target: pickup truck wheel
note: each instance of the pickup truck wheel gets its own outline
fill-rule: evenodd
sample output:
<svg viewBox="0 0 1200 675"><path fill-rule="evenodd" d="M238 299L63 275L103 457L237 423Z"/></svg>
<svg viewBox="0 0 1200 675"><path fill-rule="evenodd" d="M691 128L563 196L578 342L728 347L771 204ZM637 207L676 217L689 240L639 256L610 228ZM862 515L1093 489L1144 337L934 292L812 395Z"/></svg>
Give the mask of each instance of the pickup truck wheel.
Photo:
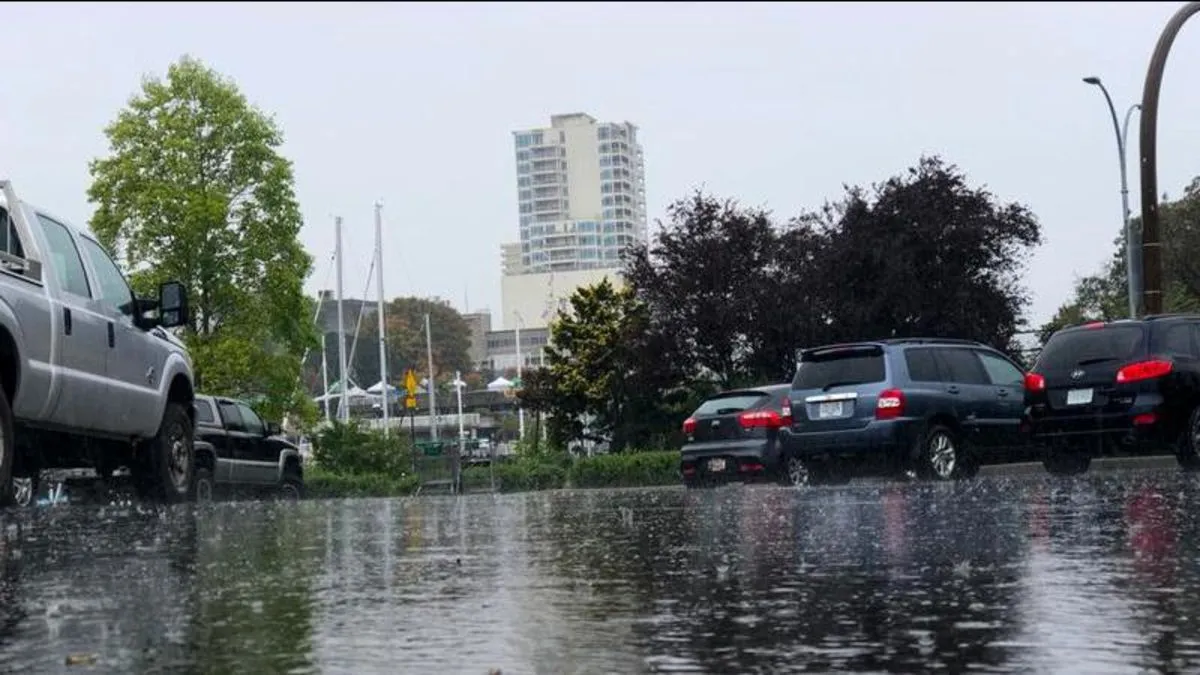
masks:
<svg viewBox="0 0 1200 675"><path fill-rule="evenodd" d="M13 470L16 456L15 451L14 429L13 416L6 392L0 389L0 505L14 505Z"/></svg>
<svg viewBox="0 0 1200 675"><path fill-rule="evenodd" d="M281 481L279 489L279 499L287 501L297 501L303 499L304 493L304 486L302 478L294 472L290 471L285 473Z"/></svg>
<svg viewBox="0 0 1200 675"><path fill-rule="evenodd" d="M167 503L178 503L191 499L194 494L196 473L194 461L193 432L191 421L184 406L178 403L168 403L157 436L146 445L146 453L138 469L137 483L144 497Z"/></svg>

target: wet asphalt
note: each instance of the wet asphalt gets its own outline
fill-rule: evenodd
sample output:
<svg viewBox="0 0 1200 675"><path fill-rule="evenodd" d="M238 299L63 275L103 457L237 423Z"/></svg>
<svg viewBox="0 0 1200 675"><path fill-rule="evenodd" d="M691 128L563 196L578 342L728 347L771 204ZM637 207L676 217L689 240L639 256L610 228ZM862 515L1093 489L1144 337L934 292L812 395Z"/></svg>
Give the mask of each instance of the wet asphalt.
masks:
<svg viewBox="0 0 1200 675"><path fill-rule="evenodd" d="M1048 672L1059 673L1192 672L1200 670L1200 478L1180 473L1170 460L1102 462L1080 479L1050 478L1036 466L994 468L963 484L869 482L802 490L765 486L574 491L379 500L245 502L162 509L133 505L68 504L0 515L0 672L54 673L474 673L813 672Z"/></svg>

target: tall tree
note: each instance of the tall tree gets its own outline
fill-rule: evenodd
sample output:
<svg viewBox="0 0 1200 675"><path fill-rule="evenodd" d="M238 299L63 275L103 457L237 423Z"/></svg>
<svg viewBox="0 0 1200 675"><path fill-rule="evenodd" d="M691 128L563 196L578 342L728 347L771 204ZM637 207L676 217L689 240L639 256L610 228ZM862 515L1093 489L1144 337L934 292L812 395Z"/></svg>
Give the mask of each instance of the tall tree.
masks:
<svg viewBox="0 0 1200 675"><path fill-rule="evenodd" d="M1164 312L1200 312L1200 178L1195 178L1186 189L1182 197L1175 201L1164 201L1160 206L1161 239L1163 244ZM1120 319L1128 316L1125 236L1122 228L1113 242L1114 252L1096 273L1077 279L1071 297L1059 309L1055 316L1040 328L1039 334L1044 342L1055 331L1065 326L1087 321ZM1137 226L1140 220L1135 218L1132 223Z"/></svg>
<svg viewBox="0 0 1200 675"><path fill-rule="evenodd" d="M311 306L301 287L313 264L299 241L301 218L294 191L292 166L279 152L283 136L272 119L251 105L235 84L194 59L186 56L168 68L166 79L150 77L105 131L110 147L108 156L90 163L93 182L88 194L97 207L90 225L104 245L124 259L133 285L144 293L167 278L184 282L192 293L193 319L184 336L194 360L197 386L208 392L240 396L265 395L264 414L277 417L308 402L299 381L303 350L315 345L315 332L310 324Z"/></svg>
<svg viewBox="0 0 1200 675"><path fill-rule="evenodd" d="M614 451L651 444L666 425L675 425L674 412L667 407L678 391L679 373L675 363L662 352L661 334L653 330L649 309L632 288L617 289L607 278L597 284L579 289L570 297L568 310L561 312L551 325L551 343L546 350L546 379L540 384L553 387L553 394L547 394L541 386L529 395L540 408L550 410L554 421L551 429L563 437L608 441Z"/></svg>
<svg viewBox="0 0 1200 675"><path fill-rule="evenodd" d="M441 384L451 381L456 370L466 372L472 369L469 355L470 343L470 328L460 313L446 301L416 297L398 297L385 304L385 325L389 374L394 382L399 382L405 370L411 368L420 374L428 371L425 328L425 314L429 313L435 378ZM364 387L377 382L379 371L378 332L378 314L370 311L364 318L361 332L360 345L355 349L352 367Z"/></svg>
<svg viewBox="0 0 1200 675"><path fill-rule="evenodd" d="M779 241L768 213L698 192L668 207L668 222L660 224L661 229L649 246L635 246L625 253L625 275L640 299L663 326L668 327L675 339L672 347L678 350L678 358L727 387L763 376L752 365L755 343L761 343L761 294L772 282L771 273Z"/></svg>
<svg viewBox="0 0 1200 675"><path fill-rule="evenodd" d="M835 339L855 339L930 335L974 339L1003 348L1011 347L1029 296L1021 281L1030 250L1041 242L1040 224L1024 205L1000 202L986 189L969 187L964 173L936 157L923 157L916 167L871 189L849 188L843 201L830 206L815 217L828 239L823 258L822 291L828 303L828 319Z"/></svg>

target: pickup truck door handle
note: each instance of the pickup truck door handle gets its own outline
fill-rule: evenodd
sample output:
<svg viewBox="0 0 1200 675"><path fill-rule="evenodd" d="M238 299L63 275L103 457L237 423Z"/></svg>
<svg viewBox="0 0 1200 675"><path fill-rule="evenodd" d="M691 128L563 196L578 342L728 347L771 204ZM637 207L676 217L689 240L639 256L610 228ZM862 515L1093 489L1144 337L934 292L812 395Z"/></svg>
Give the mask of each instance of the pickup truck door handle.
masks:
<svg viewBox="0 0 1200 675"><path fill-rule="evenodd" d="M71 335L72 331L72 318L70 309L66 307L63 308L64 318L64 331L65 335Z"/></svg>
<svg viewBox="0 0 1200 675"><path fill-rule="evenodd" d="M108 346L111 348L115 347L115 336L114 325L111 321L107 325L107 332Z"/></svg>
<svg viewBox="0 0 1200 675"><path fill-rule="evenodd" d="M946 390L949 394L958 394L960 391L959 387L955 385L949 385Z"/></svg>

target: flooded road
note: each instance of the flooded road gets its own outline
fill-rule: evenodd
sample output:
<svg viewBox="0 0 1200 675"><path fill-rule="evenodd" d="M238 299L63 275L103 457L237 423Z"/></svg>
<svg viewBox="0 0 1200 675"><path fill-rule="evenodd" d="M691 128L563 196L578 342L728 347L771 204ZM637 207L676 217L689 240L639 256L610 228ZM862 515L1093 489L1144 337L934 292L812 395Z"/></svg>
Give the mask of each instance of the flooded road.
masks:
<svg viewBox="0 0 1200 675"><path fill-rule="evenodd" d="M963 485L869 484L801 491L737 486L705 492L674 489L537 493L505 496L218 505L192 511L68 506L6 516L0 581L0 672L395 673L535 673L951 671L1108 673L1147 670L1176 672L1200 669L1200 557L1195 516L1200 483L1173 470L1095 473L1077 480L1053 480L1044 476L988 477Z"/></svg>

